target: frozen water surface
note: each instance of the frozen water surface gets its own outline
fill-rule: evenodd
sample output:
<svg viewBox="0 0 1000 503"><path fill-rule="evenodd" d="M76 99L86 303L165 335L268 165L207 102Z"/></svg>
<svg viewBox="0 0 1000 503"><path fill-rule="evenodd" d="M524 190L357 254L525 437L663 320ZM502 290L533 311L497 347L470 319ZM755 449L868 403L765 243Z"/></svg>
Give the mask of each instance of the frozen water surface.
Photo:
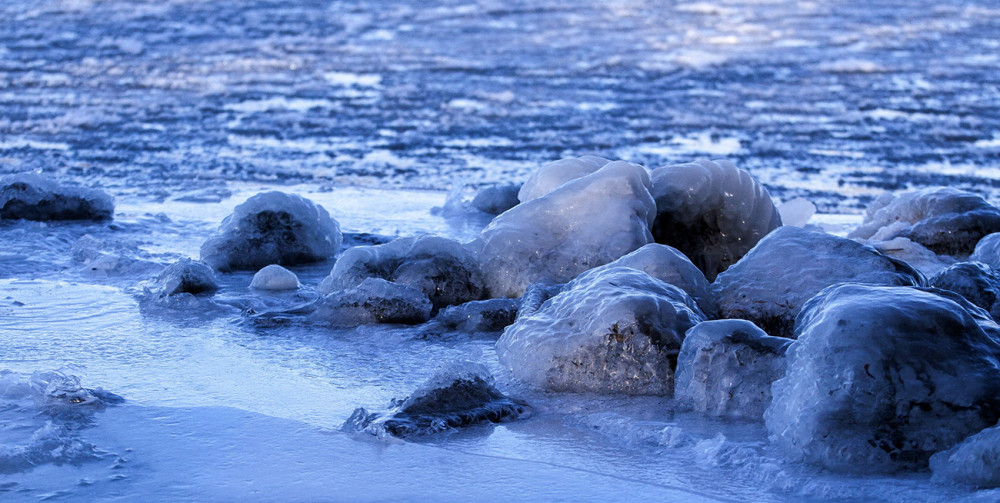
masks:
<svg viewBox="0 0 1000 503"><path fill-rule="evenodd" d="M494 335L392 325L338 329L301 322L302 306L313 302L334 261L291 267L303 287L290 292L250 289L253 271L218 274L216 293L149 296L144 288L169 265L192 258L237 204L269 189L299 195L325 207L344 231L344 247L385 243L396 237L428 233L465 242L478 236L486 222L477 216L436 213L449 189L524 182L540 165L562 158L594 155L656 167L724 156L756 176L779 202L805 197L821 212L808 222L843 236L861 220L860 211L883 191L942 185L973 191L995 204L1000 196L1000 95L996 83L1000 11L992 0L795 2L789 1L642 2L442 0L427 1L9 0L0 3L0 176L35 170L63 183L106 191L116 202L113 222L0 221L0 370L0 456L0 500L161 500L458 500L481 499L607 501L622 498L675 501L996 501L999 493L933 482L928 471L890 475L838 475L787 461L769 445L763 423L729 421L676 412L671 398L544 393L518 383L497 363ZM339 430L354 409L385 410L393 399L408 396L439 369L468 358L486 364L502 393L531 404L533 418L401 442L358 439ZM75 399L99 388L126 399L97 407ZM58 370L77 391L38 388Z"/></svg>

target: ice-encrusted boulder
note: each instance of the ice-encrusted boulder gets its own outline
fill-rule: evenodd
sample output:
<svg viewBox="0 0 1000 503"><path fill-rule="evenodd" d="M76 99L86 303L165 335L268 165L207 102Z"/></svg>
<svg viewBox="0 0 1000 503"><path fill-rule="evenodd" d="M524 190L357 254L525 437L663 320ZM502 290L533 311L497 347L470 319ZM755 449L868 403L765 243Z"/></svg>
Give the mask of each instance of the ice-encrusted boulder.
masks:
<svg viewBox="0 0 1000 503"><path fill-rule="evenodd" d="M701 412L715 416L761 419L765 410L771 401L771 386L774 381L784 376L786 367L785 354L792 340L770 336L746 320L719 320L700 323L688 331L682 344L676 371L675 398L679 408Z"/></svg>
<svg viewBox="0 0 1000 503"><path fill-rule="evenodd" d="M690 258L692 262L702 270L709 281L737 261L770 232L781 225L781 218L767 190L747 172L724 160L711 161L701 160L693 163L661 167L651 171L652 194L656 202L657 215L651 231L655 241L675 247Z"/></svg>
<svg viewBox="0 0 1000 503"><path fill-rule="evenodd" d="M969 260L983 263L988 265L995 269L1000 269L1000 232L996 232L988 235L982 238L976 245L972 254L969 258Z"/></svg>
<svg viewBox="0 0 1000 503"><path fill-rule="evenodd" d="M352 326L382 323L417 324L430 320L432 304L424 293L412 287L378 278L367 278L355 287L327 294L318 301L317 308L313 315L316 320L338 326Z"/></svg>
<svg viewBox="0 0 1000 503"><path fill-rule="evenodd" d="M155 290L159 296L164 297L183 293L194 294L211 294L219 289L213 269L204 263L186 258L183 258L165 268L154 280Z"/></svg>
<svg viewBox="0 0 1000 503"><path fill-rule="evenodd" d="M977 262L962 262L953 265L941 271L929 280L930 286L954 292L960 295L970 302L987 311L996 319L1000 314L1000 275L990 266Z"/></svg>
<svg viewBox="0 0 1000 503"><path fill-rule="evenodd" d="M465 332L501 332L516 319L520 303L519 299L500 298L469 302L444 308L434 317L434 322L449 329Z"/></svg>
<svg viewBox="0 0 1000 503"><path fill-rule="evenodd" d="M62 185L52 180L33 173L20 173L0 178L0 219L20 219L42 221L69 220L84 220L97 221L110 220L114 212L113 199L107 194L100 190Z"/></svg>
<svg viewBox="0 0 1000 503"><path fill-rule="evenodd" d="M287 194L277 191L270 191L253 196L235 208L233 213L224 219L217 233L208 239L201 248L201 259L219 271L242 270L255 270L270 264L292 265L322 261L331 257L340 250L342 235L338 223L332 219L324 208L300 196Z"/></svg>
<svg viewBox="0 0 1000 503"><path fill-rule="evenodd" d="M823 289L836 283L851 282L880 285L922 285L923 277L908 265L852 240L801 228L784 226L771 233L737 263L718 276L712 287L717 299L720 317L748 319L773 336L788 337L792 335L794 320L804 303Z"/></svg>
<svg viewBox="0 0 1000 503"><path fill-rule="evenodd" d="M868 242L869 245L888 256L901 260L927 276L931 276L957 262L956 258L946 255L939 255L922 245L904 237L896 237L889 240Z"/></svg>
<svg viewBox="0 0 1000 503"><path fill-rule="evenodd" d="M801 459L830 469L854 471L888 471L925 466L932 453L950 448L969 435L995 424L1000 417L1000 362L998 358L1000 329L983 311L950 292L932 289L844 284L828 288L808 302L796 323L797 340L788 351L788 372L772 386L773 400L764 417L773 442L793 459Z"/></svg>
<svg viewBox="0 0 1000 503"><path fill-rule="evenodd" d="M296 290L301 286L295 273L277 264L271 264L259 270L253 277L250 287L255 289L276 291L291 290Z"/></svg>
<svg viewBox="0 0 1000 503"><path fill-rule="evenodd" d="M482 299L485 292L484 286L485 282L475 255L460 243L450 239L434 236L400 238L382 245L353 247L344 252L320 286L321 293L329 293L357 286L367 278L379 278L417 289L427 295L436 309L444 307Z"/></svg>
<svg viewBox="0 0 1000 503"><path fill-rule="evenodd" d="M886 193L876 199L867 209L863 224L849 234L850 238L878 241L886 241L896 237L905 237L939 254L959 256L968 256L983 236L1000 231L1000 210L978 195L949 187L938 187L896 194Z"/></svg>
<svg viewBox="0 0 1000 503"><path fill-rule="evenodd" d="M569 181L591 174L611 161L601 157L588 155L577 158L564 158L544 165L533 173L521 187L518 194L518 199L523 203L543 196Z"/></svg>
<svg viewBox="0 0 1000 503"><path fill-rule="evenodd" d="M479 211L493 215L497 215L502 213L519 204L518 193L522 186L518 184L505 184L501 185L493 185L485 187L478 192L471 202L471 206Z"/></svg>
<svg viewBox="0 0 1000 503"><path fill-rule="evenodd" d="M646 171L638 166L623 162L612 162L593 173L565 184L545 196L525 202L495 218L482 232L479 238L470 245L477 251L490 294L495 297L520 297L528 286L536 282L565 283L588 269L610 262L652 241L649 231L655 212L655 205L649 193L650 181Z"/></svg>
<svg viewBox="0 0 1000 503"><path fill-rule="evenodd" d="M981 488L993 488L1000 487L1000 426L995 426L984 430L967 438L957 445L947 450L934 454L930 459L930 466L933 473L932 479L937 482L963 484Z"/></svg>
<svg viewBox="0 0 1000 503"><path fill-rule="evenodd" d="M540 387L560 391L665 395L672 394L676 360L685 332L705 318L696 303L681 289L658 280L639 270L622 267L587 272L568 284L562 292L548 300L530 316L522 316L506 329L497 344L497 352L502 363L511 369L517 378Z"/></svg>

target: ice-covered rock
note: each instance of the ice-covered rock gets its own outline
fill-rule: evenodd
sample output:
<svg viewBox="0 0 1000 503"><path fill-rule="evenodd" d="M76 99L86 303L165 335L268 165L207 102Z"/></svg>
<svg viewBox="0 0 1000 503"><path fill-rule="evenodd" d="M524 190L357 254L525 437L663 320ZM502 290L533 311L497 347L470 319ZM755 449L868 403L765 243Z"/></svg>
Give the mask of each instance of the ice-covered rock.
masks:
<svg viewBox="0 0 1000 503"><path fill-rule="evenodd" d="M873 242L890 240L896 237L905 237L937 253L958 256L968 256L983 236L1000 231L1000 210L978 195L953 188L939 187L895 194L887 193L877 198L868 208L862 225L850 233L849 237Z"/></svg>
<svg viewBox="0 0 1000 503"><path fill-rule="evenodd" d="M649 226L655 214L655 205L649 193L650 181L646 171L638 166L623 162L612 162L593 173L565 184L545 196L522 203L494 219L471 245L477 250L490 294L495 297L520 297L528 285L536 282L564 283L586 270L612 261L650 242Z"/></svg>
<svg viewBox="0 0 1000 503"><path fill-rule="evenodd" d="M1000 232L996 232L988 235L982 238L976 245L973 253L969 258L969 260L983 263L988 265L995 269L1000 269Z"/></svg>
<svg viewBox="0 0 1000 503"><path fill-rule="evenodd" d="M845 284L828 288L806 303L796 323L797 340L788 351L788 372L772 386L773 400L764 417L773 442L790 456L836 470L884 471L925 466L932 453L950 448L969 435L996 423L1000 415L1000 362L998 358L1000 328L981 310L949 292L933 289Z"/></svg>
<svg viewBox="0 0 1000 503"><path fill-rule="evenodd" d="M993 488L1000 487L1000 426L995 426L984 430L967 438L957 445L947 450L934 454L930 459L930 466L933 473L932 479L938 482L963 484L981 488Z"/></svg>
<svg viewBox="0 0 1000 503"><path fill-rule="evenodd" d="M689 257L710 281L749 251L762 238L781 224L781 218L767 190L747 172L724 160L712 161L700 160L694 163L661 167L652 171L653 195L656 202L657 216L652 228L652 234L656 242L671 245Z"/></svg>
<svg viewBox="0 0 1000 503"><path fill-rule="evenodd" d="M313 315L317 320L337 326L353 326L380 323L418 324L429 320L432 308L431 302L423 292L412 287L378 278L367 278L355 287L331 293L321 298Z"/></svg>
<svg viewBox="0 0 1000 503"><path fill-rule="evenodd" d="M501 332L507 326L513 323L516 318L520 303L519 299L500 298L469 302L444 308L435 316L434 321L447 328L463 332Z"/></svg>
<svg viewBox="0 0 1000 503"><path fill-rule="evenodd" d="M342 240L339 224L320 206L300 196L287 194L277 191L271 191L255 195L236 207L233 213L224 219L217 233L206 241L201 248L201 259L219 271L242 270L255 270L270 264L291 265L321 261L329 258L339 251Z"/></svg>
<svg viewBox="0 0 1000 503"><path fill-rule="evenodd" d="M212 268L201 262L183 258L172 264L162 271L153 281L157 295L164 297L183 293L196 294L214 293L218 288L215 273Z"/></svg>
<svg viewBox="0 0 1000 503"><path fill-rule="evenodd" d="M518 307L517 318L530 316L537 312L546 301L558 294L563 290L564 284L536 283L528 286L524 294L520 299Z"/></svg>
<svg viewBox="0 0 1000 503"><path fill-rule="evenodd" d="M750 322L743 320L719 320L700 323L687 332L680 351L676 372L675 397L679 408L697 411L716 416L760 419L771 400L771 384L785 375L785 354L792 340L770 336Z"/></svg>
<svg viewBox="0 0 1000 503"><path fill-rule="evenodd" d="M928 281L933 287L951 291L960 295L970 302L987 311L996 319L1000 314L1000 275L990 266L977 262L961 262L942 270Z"/></svg>
<svg viewBox="0 0 1000 503"><path fill-rule="evenodd" d="M880 285L921 285L923 277L908 265L852 240L796 227L784 226L772 232L738 262L718 276L712 287L718 301L720 317L748 319L771 335L783 337L791 337L795 318L803 304L826 287L837 283L850 282Z"/></svg>
<svg viewBox="0 0 1000 503"><path fill-rule="evenodd" d="M540 387L559 391L667 395L672 394L674 369L685 331L705 319L696 303L681 289L658 280L639 270L621 267L587 272L568 284L562 292L548 300L532 315L520 317L506 329L497 344L497 352L502 363L511 369L517 378Z"/></svg>
<svg viewBox="0 0 1000 503"><path fill-rule="evenodd" d="M460 243L450 239L434 236L400 238L383 245L353 247L344 252L320 286L320 292L329 293L357 286L367 278L379 278L414 288L424 293L431 301L436 309L444 307L482 299L484 295L484 280L476 256Z"/></svg>
<svg viewBox="0 0 1000 503"><path fill-rule="evenodd" d="M568 182L587 175L591 174L610 162L607 158L588 155L577 158L564 158L544 165L533 173L526 182L522 185L518 194L518 199L523 203L541 197Z"/></svg>
<svg viewBox="0 0 1000 503"><path fill-rule="evenodd" d="M502 213L519 204L518 193L522 186L518 184L504 184L502 185L494 185L486 187L480 190L473 199L471 203L472 207L479 211L493 215L497 215Z"/></svg>
<svg viewBox="0 0 1000 503"><path fill-rule="evenodd" d="M482 364L466 362L441 371L425 383L409 397L400 401L393 401L390 410L380 413L370 413L363 408L356 409L343 426L344 431L369 433L382 438L390 436L403 438L431 434L479 424L507 422L531 416L532 410L526 403L506 396L495 388L494 378Z"/></svg>
<svg viewBox="0 0 1000 503"><path fill-rule="evenodd" d="M43 221L62 220L84 220L97 221L110 220L114 212L113 199L107 194L100 190L62 185L52 180L33 173L21 173L0 177L0 219L19 219Z"/></svg>
<svg viewBox="0 0 1000 503"><path fill-rule="evenodd" d="M278 291L289 290L296 290L301 286L295 273L277 264L271 264L258 271L253 277L249 287L264 290Z"/></svg>
<svg viewBox="0 0 1000 503"><path fill-rule="evenodd" d="M918 243L904 237L898 237L885 241L878 241L870 242L869 245L888 256L901 260L919 271L926 276L931 276L953 264L957 261L954 257L946 255L939 255Z"/></svg>

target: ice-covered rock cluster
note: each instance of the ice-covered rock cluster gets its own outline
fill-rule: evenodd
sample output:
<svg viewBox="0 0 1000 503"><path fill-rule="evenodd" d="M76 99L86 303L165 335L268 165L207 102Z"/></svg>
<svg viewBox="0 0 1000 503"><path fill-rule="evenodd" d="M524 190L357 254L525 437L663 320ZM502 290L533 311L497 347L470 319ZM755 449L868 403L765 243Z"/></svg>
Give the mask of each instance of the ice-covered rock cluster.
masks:
<svg viewBox="0 0 1000 503"><path fill-rule="evenodd" d="M114 212L113 200L109 195L99 190L62 185L52 180L33 173L21 173L0 177L0 219L19 219L45 221L64 220L84 220L97 221L110 220Z"/></svg>

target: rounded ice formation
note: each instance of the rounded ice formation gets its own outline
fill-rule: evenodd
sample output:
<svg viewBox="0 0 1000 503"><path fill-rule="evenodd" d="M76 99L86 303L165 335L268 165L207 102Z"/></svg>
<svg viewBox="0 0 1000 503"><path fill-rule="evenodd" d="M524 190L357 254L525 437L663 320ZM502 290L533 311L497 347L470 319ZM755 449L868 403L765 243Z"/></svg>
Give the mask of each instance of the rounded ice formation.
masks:
<svg viewBox="0 0 1000 503"><path fill-rule="evenodd" d="M114 207L112 198L107 194L99 190L61 185L52 180L33 173L22 173L0 177L0 219L20 219L42 221L65 220L85 220L98 221L109 220L113 217Z"/></svg>
<svg viewBox="0 0 1000 503"><path fill-rule="evenodd" d="M295 290L299 288L300 284L295 273L277 264L273 264L265 267L258 271L254 276L249 287L264 290L280 291L285 290Z"/></svg>
<svg viewBox="0 0 1000 503"><path fill-rule="evenodd" d="M984 237L977 243L973 252L968 260L984 263L995 269L1000 269L1000 232L996 232L988 235Z"/></svg>
<svg viewBox="0 0 1000 503"><path fill-rule="evenodd" d="M781 224L781 218L767 190L747 172L724 160L711 161L701 160L693 163L661 167L652 171L653 195L656 202L657 215L651 231L656 242L671 245L689 257L710 281L749 251L762 238Z"/></svg>
<svg viewBox="0 0 1000 503"><path fill-rule="evenodd" d="M201 248L201 259L219 271L242 270L255 270L270 264L289 265L316 262L332 257L340 248L342 237L338 222L332 219L324 208L300 196L287 194L277 191L271 191L255 195L236 207L233 213L224 219L217 233L206 241Z"/></svg>
<svg viewBox="0 0 1000 503"><path fill-rule="evenodd" d="M787 375L772 385L773 402L765 413L765 421L773 442L792 457L835 470L891 471L902 468L924 467L932 453L950 448L969 435L996 423L1000 416L1000 372L998 328L980 309L947 292L931 289L844 284L828 288L808 302L796 323L797 340L789 349Z"/></svg>
<svg viewBox="0 0 1000 503"><path fill-rule="evenodd" d="M973 304L989 312L995 319L1000 317L1000 305L997 301L1000 297L1000 277L991 266L977 262L961 262L953 265L941 271L930 279L929 284L934 287L957 293Z"/></svg>
<svg viewBox="0 0 1000 503"><path fill-rule="evenodd" d="M588 155L577 158L566 158L554 161L543 166L534 172L521 187L518 194L518 199L522 203L541 197L570 181L591 174L610 162L609 160L601 157Z"/></svg>
<svg viewBox="0 0 1000 503"><path fill-rule="evenodd" d="M313 315L316 319L338 326L352 326L381 323L416 324L423 323L429 320L432 308L432 304L425 294L412 287L395 283L379 278L367 278L355 287L345 290L332 293L321 298Z"/></svg>
<svg viewBox="0 0 1000 503"><path fill-rule="evenodd" d="M486 187L479 191L473 199L471 203L472 207L482 212L494 215L500 214L519 204L518 193L522 185L514 184L507 184L503 185L494 185Z"/></svg>
<svg viewBox="0 0 1000 503"><path fill-rule="evenodd" d="M933 473L932 479L938 482L963 484L983 488L993 488L1000 487L1000 426L995 426L984 430L969 437L950 449L934 454L930 459L930 466Z"/></svg>
<svg viewBox="0 0 1000 503"><path fill-rule="evenodd" d="M879 285L918 286L923 282L922 276L908 265L852 240L796 227L784 226L772 232L738 262L718 276L712 287L717 299L721 317L750 320L772 336L791 337L795 318L804 303L827 286L844 282L850 282Z"/></svg>
<svg viewBox="0 0 1000 503"><path fill-rule="evenodd" d="M884 241L901 236L920 244L938 254L966 256L973 252L978 241L986 235L1000 230L1000 210L978 195L953 188L939 187L895 194L887 193L877 198L868 208L862 225L850 233L848 237L876 241Z"/></svg>
<svg viewBox="0 0 1000 503"><path fill-rule="evenodd" d="M520 297L529 284L537 282L564 283L586 270L612 261L652 241L649 228L655 213L655 205L649 193L650 181L647 173L642 167L619 161L610 163L593 173L565 184L545 196L522 203L494 219L470 246L477 249L490 294L495 297Z"/></svg>
<svg viewBox="0 0 1000 503"><path fill-rule="evenodd" d="M520 317L506 329L497 343L497 352L502 363L511 369L517 378L540 387L560 391L668 395L673 392L673 377L676 360L685 331L705 319L696 303L680 289L634 269L621 267L587 272L568 284L562 292L547 301L533 315Z"/></svg>
<svg viewBox="0 0 1000 503"><path fill-rule="evenodd" d="M484 281L476 256L460 243L450 239L434 236L400 238L382 245L352 247L345 251L335 264L328 277L324 279L320 287L323 294L358 286L365 278L379 278L412 287L426 294L434 305L435 309L481 299L484 295Z"/></svg>
<svg viewBox="0 0 1000 503"><path fill-rule="evenodd" d="M167 296L185 293L193 294L214 293L218 288L214 271L207 265L201 262L192 260L188 258L183 258L172 264L165 269L155 278L154 282L157 286L156 292L162 296Z"/></svg>
<svg viewBox="0 0 1000 503"><path fill-rule="evenodd" d="M679 354L676 373L675 396L679 408L718 416L760 419L771 400L771 384L785 375L785 354L792 340L770 336L750 322L743 320L719 320L700 323L687 332Z"/></svg>
<svg viewBox="0 0 1000 503"><path fill-rule="evenodd" d="M443 326L463 332L501 332L507 326L513 323L516 318L520 302L519 299L500 298L469 302L454 306L450 306L443 309L435 316L434 321Z"/></svg>

